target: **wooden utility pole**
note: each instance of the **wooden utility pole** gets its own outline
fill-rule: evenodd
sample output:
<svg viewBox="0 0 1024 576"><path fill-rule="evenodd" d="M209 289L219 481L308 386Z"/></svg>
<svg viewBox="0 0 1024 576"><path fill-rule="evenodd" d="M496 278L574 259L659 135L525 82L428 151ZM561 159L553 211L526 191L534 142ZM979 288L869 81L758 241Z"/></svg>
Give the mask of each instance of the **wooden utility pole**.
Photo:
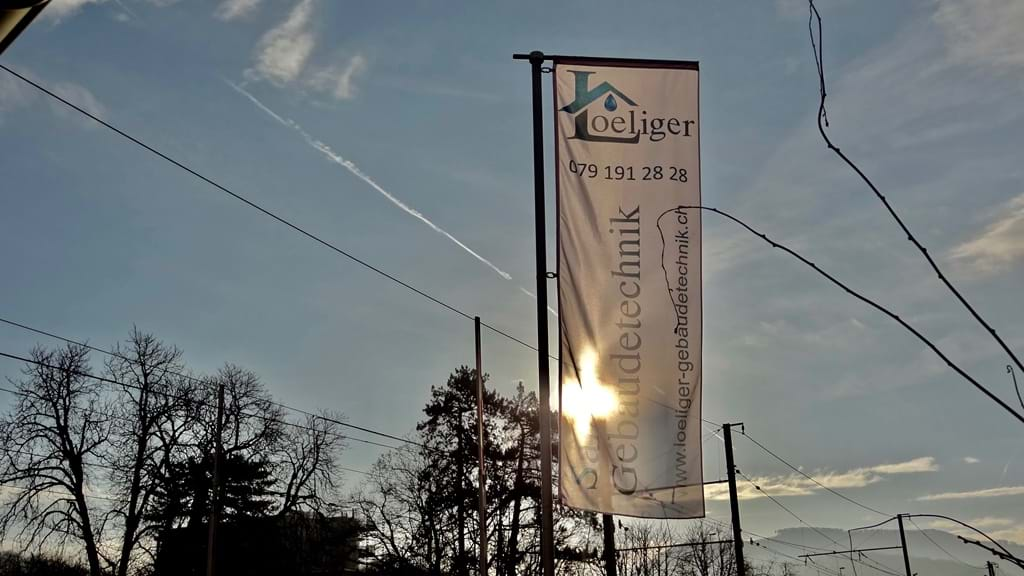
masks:
<svg viewBox="0 0 1024 576"><path fill-rule="evenodd" d="M743 552L743 543L738 500L738 493L736 485L736 469L734 459L731 429L735 424L725 423L723 427L728 483L730 498L733 539L735 551L737 576L746 576L746 569Z"/></svg>
<svg viewBox="0 0 1024 576"><path fill-rule="evenodd" d="M214 461L213 466L213 479L211 493L210 511L208 531L207 564L206 576L214 576L216 565L216 533L218 522L220 499L221 469L223 453L223 444L222 440L223 432L224 406L224 384L218 384L218 395Z"/></svg>
<svg viewBox="0 0 1024 576"><path fill-rule="evenodd" d="M911 568L908 550L905 535L903 519L904 514L898 514L897 518L905 567L906 576L913 576Z"/></svg>

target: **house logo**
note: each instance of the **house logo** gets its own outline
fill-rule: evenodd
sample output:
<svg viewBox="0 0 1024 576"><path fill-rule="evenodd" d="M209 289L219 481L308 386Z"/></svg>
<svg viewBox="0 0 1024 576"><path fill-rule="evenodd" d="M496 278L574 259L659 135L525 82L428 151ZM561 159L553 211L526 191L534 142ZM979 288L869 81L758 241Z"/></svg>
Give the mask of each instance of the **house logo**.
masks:
<svg viewBox="0 0 1024 576"><path fill-rule="evenodd" d="M637 144L643 136L652 142L659 142L670 136L690 137L691 128L696 122L692 120L649 116L647 110L640 108L636 101L610 82L602 81L591 87L594 82L592 76L598 73L591 71L568 70L574 77L574 100L558 110L574 116L574 131L570 138L593 142Z"/></svg>
<svg viewBox="0 0 1024 576"><path fill-rule="evenodd" d="M636 102L606 80L593 88L589 88L590 78L595 72L571 70L575 80L575 100L560 110L575 115L574 122L575 132L572 138L590 141L605 142L638 143L640 134L635 134L631 136L601 135L607 132L615 120L620 120L619 124L624 125L625 119L619 115L610 120L598 111L593 120L594 129L591 133L590 107L603 97L603 109L612 114L619 108L619 100L630 107L636 107Z"/></svg>

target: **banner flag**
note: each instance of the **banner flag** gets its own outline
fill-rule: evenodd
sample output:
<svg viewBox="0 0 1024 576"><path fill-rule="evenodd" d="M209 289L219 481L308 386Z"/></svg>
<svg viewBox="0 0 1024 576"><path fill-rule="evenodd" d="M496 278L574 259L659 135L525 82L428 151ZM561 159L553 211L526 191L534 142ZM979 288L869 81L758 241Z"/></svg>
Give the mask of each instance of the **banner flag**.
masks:
<svg viewBox="0 0 1024 576"><path fill-rule="evenodd" d="M615 60L605 63L588 59L584 61L556 60L554 70L555 91L560 352L559 413L559 484L561 501L568 506L605 513L656 518L695 518L704 516L701 434L702 282L700 204L699 111L699 74L697 64Z"/></svg>

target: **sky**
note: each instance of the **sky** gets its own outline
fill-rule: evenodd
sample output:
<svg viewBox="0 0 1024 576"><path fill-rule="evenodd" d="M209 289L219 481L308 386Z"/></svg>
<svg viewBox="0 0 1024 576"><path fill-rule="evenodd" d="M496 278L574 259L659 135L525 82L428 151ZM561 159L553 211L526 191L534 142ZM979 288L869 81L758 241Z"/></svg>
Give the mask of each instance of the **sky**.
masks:
<svg viewBox="0 0 1024 576"><path fill-rule="evenodd" d="M510 57L515 52L700 60L703 200L747 221L901 314L1007 402L1015 402L1005 354L951 297L863 183L822 144L815 124L819 88L801 0L744 2L330 2L326 0L56 0L0 61L244 196L379 268L528 343L535 343L534 253L529 66ZM295 407L342 411L351 423L401 435L412 432L431 387L474 358L472 322L328 250L60 106L0 70L0 316L108 348L136 326L182 348L192 369L208 373L229 361L257 371L277 398ZM750 435L827 485L884 512L930 512L976 521L996 536L1024 544L1024 428L949 369L900 327L734 225L709 213L704 220L704 416L715 422L742 422ZM1014 0L821 0L831 137L871 176L951 278L1015 350L1024 354L1024 170L1020 151L1024 146L1024 5ZM881 519L806 482L744 438L736 439L738 468L810 524L848 529ZM508 393L520 381L536 389L536 355L530 349L485 329L482 360L493 387ZM743 526L764 535L799 523L744 483ZM52 340L0 325L0 350L18 355ZM342 464L365 471L382 450L352 441ZM705 478L724 473L720 439L706 430ZM708 516L728 520L728 502L712 493ZM548 194L549 246L553 262L553 197ZM20 366L5 359L0 375L15 378Z"/></svg>

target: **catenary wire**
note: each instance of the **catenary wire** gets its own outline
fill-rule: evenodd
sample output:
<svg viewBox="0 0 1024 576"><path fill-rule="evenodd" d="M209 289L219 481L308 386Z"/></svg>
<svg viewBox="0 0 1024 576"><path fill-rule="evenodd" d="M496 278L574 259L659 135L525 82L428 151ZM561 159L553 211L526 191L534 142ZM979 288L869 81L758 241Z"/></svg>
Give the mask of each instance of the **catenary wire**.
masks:
<svg viewBox="0 0 1024 576"><path fill-rule="evenodd" d="M912 518L908 518L911 524L930 542L952 560L966 566L973 568L981 568L981 567L970 564L962 560L951 553L943 547L930 536L927 531L918 526Z"/></svg>
<svg viewBox="0 0 1024 576"><path fill-rule="evenodd" d="M771 450L762 443L747 434L745 430L741 430L741 435L777 460L823 489L842 499L870 512L887 517L891 517L892 515L866 505L855 500L823 484L815 478L787 461Z"/></svg>
<svg viewBox="0 0 1024 576"><path fill-rule="evenodd" d="M829 125L826 108L826 100L827 96L824 65L823 46L823 29L821 16L813 0L809 0L809 9L808 28L817 69L820 97L817 118L818 130L827 147L852 169L871 190L916 249L920 252L938 278L981 326L987 331L1021 371L1024 371L1024 365L1005 341L997 332L981 315L947 277L927 249L912 232L890 203L864 171L834 144L830 138L826 129ZM814 27L815 18L817 23L817 42L815 42Z"/></svg>

